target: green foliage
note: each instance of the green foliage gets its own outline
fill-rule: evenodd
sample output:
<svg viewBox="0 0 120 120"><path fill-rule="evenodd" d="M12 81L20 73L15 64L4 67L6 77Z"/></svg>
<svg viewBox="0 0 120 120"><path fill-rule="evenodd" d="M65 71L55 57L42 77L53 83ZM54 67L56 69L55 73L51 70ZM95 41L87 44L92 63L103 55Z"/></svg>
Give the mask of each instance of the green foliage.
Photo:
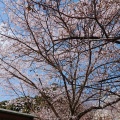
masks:
<svg viewBox="0 0 120 120"><path fill-rule="evenodd" d="M6 109L6 105L7 101L4 101L0 102L0 108Z"/></svg>
<svg viewBox="0 0 120 120"><path fill-rule="evenodd" d="M14 104L10 104L12 105L8 105L7 104L6 109L11 110L15 110Z"/></svg>
<svg viewBox="0 0 120 120"><path fill-rule="evenodd" d="M12 102L8 101L4 101L0 102L0 108L11 110L12 110L25 113L30 113L31 112L31 108L35 110L39 110L40 105L42 107L46 105L44 104L46 104L44 99L40 96L35 96L34 98L26 97L28 98L24 97L20 97L13 100ZM49 97L48 98L49 100Z"/></svg>

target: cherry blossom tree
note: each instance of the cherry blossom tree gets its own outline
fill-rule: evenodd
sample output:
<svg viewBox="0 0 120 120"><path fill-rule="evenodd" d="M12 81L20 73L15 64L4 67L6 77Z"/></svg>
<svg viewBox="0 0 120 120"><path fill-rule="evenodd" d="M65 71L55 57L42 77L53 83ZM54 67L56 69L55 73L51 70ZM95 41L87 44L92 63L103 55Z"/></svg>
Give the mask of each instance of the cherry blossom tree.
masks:
<svg viewBox="0 0 120 120"><path fill-rule="evenodd" d="M119 0L114 1L112 0L6 0L2 1L5 16L1 19L3 31L0 32L2 46L0 49L0 70L1 68L0 76L2 80L12 86L11 88L15 88L17 82L20 86L20 91L25 91L22 89L29 88L36 93L40 94L45 101L47 105L48 114L43 115L45 108L43 110L41 119L46 119L50 115L50 119L67 120L65 119L74 120L87 120L90 112L92 112L98 109L104 109L120 101L120 79L120 66L120 51L119 47L120 41L120 4ZM112 95L116 96L114 100L110 101L105 101ZM51 85L57 85L57 88L52 89ZM19 89L17 88L13 90Z"/></svg>

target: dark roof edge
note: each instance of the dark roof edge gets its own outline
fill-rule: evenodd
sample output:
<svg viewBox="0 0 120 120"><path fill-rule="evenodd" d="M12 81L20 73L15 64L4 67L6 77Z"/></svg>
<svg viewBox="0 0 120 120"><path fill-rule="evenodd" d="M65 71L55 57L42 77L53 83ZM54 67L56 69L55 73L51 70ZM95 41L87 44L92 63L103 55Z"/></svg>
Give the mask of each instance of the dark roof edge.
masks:
<svg viewBox="0 0 120 120"><path fill-rule="evenodd" d="M0 112L5 113L13 114L23 116L34 118L35 118L37 117L31 114L24 113L18 112L11 110L4 109L0 108Z"/></svg>

